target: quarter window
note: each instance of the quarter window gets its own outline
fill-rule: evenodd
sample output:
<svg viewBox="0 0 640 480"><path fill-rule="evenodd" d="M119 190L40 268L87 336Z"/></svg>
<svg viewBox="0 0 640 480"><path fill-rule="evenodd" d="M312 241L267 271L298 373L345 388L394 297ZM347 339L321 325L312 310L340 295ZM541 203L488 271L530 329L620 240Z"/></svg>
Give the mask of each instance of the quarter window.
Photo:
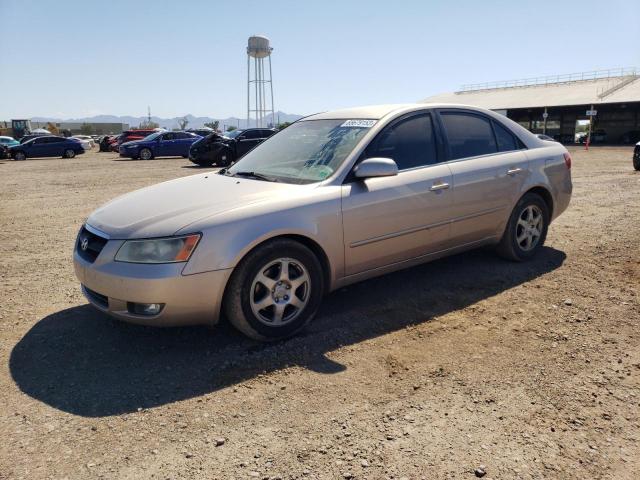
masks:
<svg viewBox="0 0 640 480"><path fill-rule="evenodd" d="M493 123L497 141L499 151L511 151L519 149L517 142L515 138L505 127L501 126L497 121Z"/></svg>
<svg viewBox="0 0 640 480"><path fill-rule="evenodd" d="M374 144L374 148L367 152L367 157L380 157L393 159L401 170L437 163L436 146L431 116L427 113L406 119L392 125L383 131Z"/></svg>
<svg viewBox="0 0 640 480"><path fill-rule="evenodd" d="M477 115L462 113L457 113L443 112L442 118L448 141L451 157L451 159L456 159L496 153L498 150L490 121Z"/></svg>

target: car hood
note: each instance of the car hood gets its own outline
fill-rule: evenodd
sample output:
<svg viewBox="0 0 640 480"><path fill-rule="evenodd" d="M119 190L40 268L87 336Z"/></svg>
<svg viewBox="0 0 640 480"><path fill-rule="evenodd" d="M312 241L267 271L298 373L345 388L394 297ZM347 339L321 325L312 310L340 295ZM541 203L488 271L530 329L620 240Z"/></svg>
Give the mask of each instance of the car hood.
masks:
<svg viewBox="0 0 640 480"><path fill-rule="evenodd" d="M136 140L124 142L119 146L121 146L125 147L130 146L140 145L144 143L145 143L143 139L139 139L141 140Z"/></svg>
<svg viewBox="0 0 640 480"><path fill-rule="evenodd" d="M93 212L86 221L89 225L102 231L114 239L146 238L168 236L172 235L186 226L206 217L211 217L257 203L275 199L283 195L290 195L292 191L305 188L299 185L277 183L219 175L213 172L180 178L131 192L111 201Z"/></svg>

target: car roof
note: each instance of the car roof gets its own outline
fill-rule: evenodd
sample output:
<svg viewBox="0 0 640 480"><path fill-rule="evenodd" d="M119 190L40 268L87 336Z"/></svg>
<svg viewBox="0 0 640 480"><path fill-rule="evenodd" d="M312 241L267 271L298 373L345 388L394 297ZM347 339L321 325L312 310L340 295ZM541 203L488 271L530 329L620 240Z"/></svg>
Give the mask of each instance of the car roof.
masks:
<svg viewBox="0 0 640 480"><path fill-rule="evenodd" d="M311 115L300 120L302 121L328 119L371 119L378 120L388 115L401 113L405 111L408 112L419 109L440 108L460 108L485 112L488 110L470 105L449 103L409 103L407 104L389 104L365 106L342 109L324 112Z"/></svg>

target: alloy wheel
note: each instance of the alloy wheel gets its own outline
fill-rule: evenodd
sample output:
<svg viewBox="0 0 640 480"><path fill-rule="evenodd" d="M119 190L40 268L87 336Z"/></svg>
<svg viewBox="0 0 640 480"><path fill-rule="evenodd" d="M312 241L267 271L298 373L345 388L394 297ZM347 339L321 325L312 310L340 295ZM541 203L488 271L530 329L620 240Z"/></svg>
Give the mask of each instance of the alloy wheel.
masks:
<svg viewBox="0 0 640 480"><path fill-rule="evenodd" d="M305 308L310 298L311 278L306 268L299 261L289 258L280 258L265 265L259 270L252 283L250 294L250 305L253 313L260 322L270 326L281 326L292 322Z"/></svg>
<svg viewBox="0 0 640 480"><path fill-rule="evenodd" d="M528 205L523 209L518 218L516 225L516 241L521 249L524 251L531 251L536 247L541 237L544 225L544 217L540 208L536 205Z"/></svg>

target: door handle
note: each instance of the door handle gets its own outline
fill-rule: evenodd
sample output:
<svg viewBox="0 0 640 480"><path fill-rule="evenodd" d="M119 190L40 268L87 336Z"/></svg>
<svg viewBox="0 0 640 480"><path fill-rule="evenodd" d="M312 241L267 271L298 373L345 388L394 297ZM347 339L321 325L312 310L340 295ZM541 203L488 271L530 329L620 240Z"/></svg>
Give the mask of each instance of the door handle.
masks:
<svg viewBox="0 0 640 480"><path fill-rule="evenodd" d="M508 175L512 176L517 174L521 172L522 170L522 168L518 168L512 168L508 170L507 171L507 175Z"/></svg>
<svg viewBox="0 0 640 480"><path fill-rule="evenodd" d="M446 189L447 189L451 186L447 183L437 183L439 184L434 184L430 187L430 191L438 191Z"/></svg>

